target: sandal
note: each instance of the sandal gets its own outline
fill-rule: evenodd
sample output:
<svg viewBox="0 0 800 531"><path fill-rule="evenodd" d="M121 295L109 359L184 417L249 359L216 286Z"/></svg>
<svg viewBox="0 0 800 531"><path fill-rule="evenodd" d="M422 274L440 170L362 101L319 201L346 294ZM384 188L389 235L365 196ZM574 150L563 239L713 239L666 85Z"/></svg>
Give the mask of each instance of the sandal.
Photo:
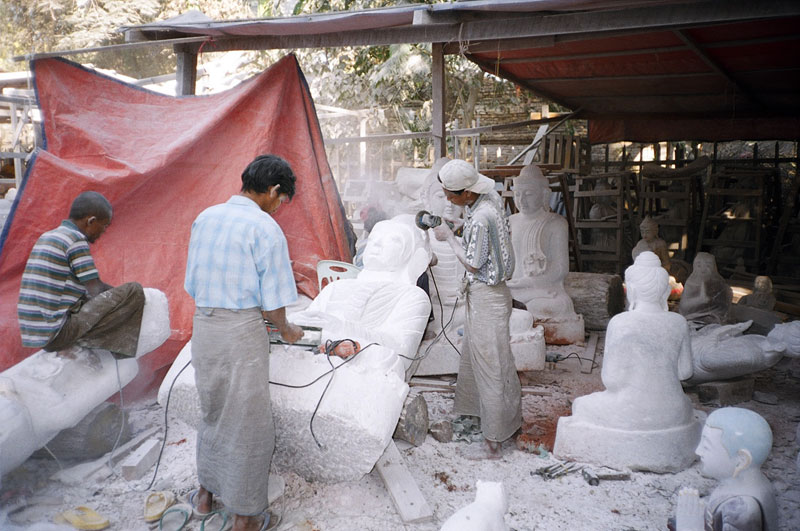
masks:
<svg viewBox="0 0 800 531"><path fill-rule="evenodd" d="M175 495L170 491L159 491L150 493L145 500L144 515L145 522L150 523L154 522L160 519L166 510L175 503Z"/></svg>
<svg viewBox="0 0 800 531"><path fill-rule="evenodd" d="M159 531L183 531L191 518L192 517L193 509L190 504L177 504L167 509L163 514L159 520Z"/></svg>
<svg viewBox="0 0 800 531"><path fill-rule="evenodd" d="M227 511L221 509L212 511L205 516L202 520L200 528L200 531L229 531L233 525L233 519Z"/></svg>

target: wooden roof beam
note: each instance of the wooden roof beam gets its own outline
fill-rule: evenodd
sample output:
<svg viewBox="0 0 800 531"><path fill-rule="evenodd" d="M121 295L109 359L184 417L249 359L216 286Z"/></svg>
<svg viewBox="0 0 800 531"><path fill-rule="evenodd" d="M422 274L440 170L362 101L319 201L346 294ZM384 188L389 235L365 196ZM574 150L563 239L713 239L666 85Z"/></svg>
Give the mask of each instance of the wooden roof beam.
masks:
<svg viewBox="0 0 800 531"><path fill-rule="evenodd" d="M713 59L703 50L700 47L693 38L688 35L685 31L680 30L674 32L708 67L721 76L749 101L759 106L763 106L763 103L756 98L748 89L743 86L725 69Z"/></svg>

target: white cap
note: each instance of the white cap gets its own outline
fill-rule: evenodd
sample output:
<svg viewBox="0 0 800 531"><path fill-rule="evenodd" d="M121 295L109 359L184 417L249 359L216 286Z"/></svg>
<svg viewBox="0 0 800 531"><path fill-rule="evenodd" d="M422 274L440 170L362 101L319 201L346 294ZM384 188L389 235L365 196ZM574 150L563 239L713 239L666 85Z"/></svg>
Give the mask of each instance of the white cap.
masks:
<svg viewBox="0 0 800 531"><path fill-rule="evenodd" d="M456 159L448 162L439 170L439 179L446 190L453 191L467 190L479 194L485 194L495 190L495 181L479 173L472 164L460 159Z"/></svg>

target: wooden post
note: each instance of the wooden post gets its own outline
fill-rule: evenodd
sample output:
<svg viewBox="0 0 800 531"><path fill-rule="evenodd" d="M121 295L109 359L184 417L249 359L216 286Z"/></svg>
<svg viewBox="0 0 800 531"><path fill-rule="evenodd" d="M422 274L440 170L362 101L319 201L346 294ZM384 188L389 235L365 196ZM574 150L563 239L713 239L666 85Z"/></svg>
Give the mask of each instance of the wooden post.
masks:
<svg viewBox="0 0 800 531"><path fill-rule="evenodd" d="M447 156L447 148L445 131L446 117L446 84L444 62L443 43L432 43L432 114L432 129L434 149L434 159Z"/></svg>
<svg viewBox="0 0 800 531"><path fill-rule="evenodd" d="M193 95L196 93L197 61L198 56L196 47L187 45L180 45L173 47L177 57L176 86L176 96Z"/></svg>
<svg viewBox="0 0 800 531"><path fill-rule="evenodd" d="M604 172L607 173L609 172L609 145L607 142L605 145L604 167Z"/></svg>

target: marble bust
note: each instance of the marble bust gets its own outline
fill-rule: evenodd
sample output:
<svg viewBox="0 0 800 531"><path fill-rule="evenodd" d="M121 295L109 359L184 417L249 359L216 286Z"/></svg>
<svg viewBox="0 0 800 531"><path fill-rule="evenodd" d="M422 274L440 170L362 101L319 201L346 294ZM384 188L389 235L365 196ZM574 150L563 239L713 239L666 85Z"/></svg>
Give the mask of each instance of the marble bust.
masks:
<svg viewBox="0 0 800 531"><path fill-rule="evenodd" d="M691 376L692 359L688 324L682 316L667 310L669 287L668 274L654 253L645 250L625 272L629 309L613 317L608 325L601 377L606 390L577 398L573 403L572 416L559 419L554 450L555 456L610 466L661 472L682 470L692 463L701 425L688 397L683 392L680 381Z"/></svg>
<svg viewBox="0 0 800 531"><path fill-rule="evenodd" d="M701 473L705 476L719 481L718 485L705 500L700 499L697 490L684 488L679 492L676 513L676 531L708 530L717 531L777 531L779 522L775 493L769 481L761 471L761 467L768 457L773 441L771 429L765 419L753 411L735 407L726 407L714 411L708 416L696 452L701 461Z"/></svg>
<svg viewBox="0 0 800 531"><path fill-rule="evenodd" d="M524 167L514 182L514 201L519 213L510 216L509 220L516 265L512 278L507 283L515 299L522 302L534 317L534 322L543 326L545 330L545 341L550 344L563 344L582 343L584 339L583 317L575 313L573 304L564 287L564 280L569 270L568 225L565 218L550 211L549 205L550 191L548 182L537 166L532 164Z"/></svg>
<svg viewBox="0 0 800 531"><path fill-rule="evenodd" d="M659 224L649 216L646 216L640 224L640 230L641 238L631 252L633 260L643 251L650 251L654 253L659 257L662 266L668 271L670 270L670 259L666 242L658 236L659 230Z"/></svg>
<svg viewBox="0 0 800 531"><path fill-rule="evenodd" d="M733 294L732 290L723 277L718 273L714 256L709 253L701 252L696 255L693 264L693 271L686 281L679 305L679 311L687 320L708 323L722 324L727 321L731 306Z"/></svg>
<svg viewBox="0 0 800 531"><path fill-rule="evenodd" d="M757 276L755 279L753 293L742 297L737 304L753 307L758 309L770 311L774 309L776 302L776 298L773 292L773 287L771 279L767 276Z"/></svg>

